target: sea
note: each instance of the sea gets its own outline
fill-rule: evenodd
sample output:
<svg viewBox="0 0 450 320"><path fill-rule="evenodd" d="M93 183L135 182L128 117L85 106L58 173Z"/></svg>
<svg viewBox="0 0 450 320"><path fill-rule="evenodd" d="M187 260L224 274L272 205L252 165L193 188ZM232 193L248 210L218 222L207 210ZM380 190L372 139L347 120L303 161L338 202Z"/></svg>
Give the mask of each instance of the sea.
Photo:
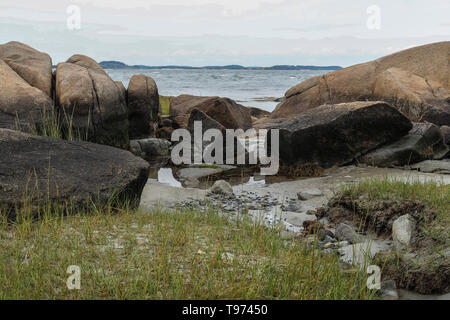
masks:
<svg viewBox="0 0 450 320"><path fill-rule="evenodd" d="M122 82L127 88L130 78L135 74L144 74L151 77L156 81L160 95L167 96L177 96L183 94L187 94L201 96L213 96L228 97L245 106L260 108L270 112L274 110L278 102L274 100L283 97L286 91L293 86L311 77L324 74L330 71L325 70L238 70L192 69L106 69L106 72L110 75L113 80Z"/></svg>

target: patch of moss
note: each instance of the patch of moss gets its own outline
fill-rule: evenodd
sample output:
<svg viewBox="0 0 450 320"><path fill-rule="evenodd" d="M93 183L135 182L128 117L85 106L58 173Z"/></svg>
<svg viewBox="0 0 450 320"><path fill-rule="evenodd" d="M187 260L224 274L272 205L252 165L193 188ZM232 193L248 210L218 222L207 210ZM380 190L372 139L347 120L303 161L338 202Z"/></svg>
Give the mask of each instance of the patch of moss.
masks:
<svg viewBox="0 0 450 320"><path fill-rule="evenodd" d="M159 96L160 103L162 112L162 115L169 115L170 113L171 97L163 96Z"/></svg>

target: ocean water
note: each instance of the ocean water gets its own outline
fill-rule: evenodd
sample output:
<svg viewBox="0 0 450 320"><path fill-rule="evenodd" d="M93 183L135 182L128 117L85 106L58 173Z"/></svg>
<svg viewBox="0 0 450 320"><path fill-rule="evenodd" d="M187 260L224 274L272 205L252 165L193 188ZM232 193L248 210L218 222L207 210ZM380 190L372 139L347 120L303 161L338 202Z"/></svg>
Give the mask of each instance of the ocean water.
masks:
<svg viewBox="0 0 450 320"><path fill-rule="evenodd" d="M133 74L144 74L151 77L156 81L160 95L171 96L177 96L183 94L188 94L202 96L217 96L230 98L245 106L251 106L260 108L269 111L273 111L278 102L272 101L267 101L273 98L281 98L288 89L297 84L311 77L327 73L329 71L303 70L211 70L203 69L195 70L173 69L107 69L106 71L114 81L122 81L126 88Z"/></svg>

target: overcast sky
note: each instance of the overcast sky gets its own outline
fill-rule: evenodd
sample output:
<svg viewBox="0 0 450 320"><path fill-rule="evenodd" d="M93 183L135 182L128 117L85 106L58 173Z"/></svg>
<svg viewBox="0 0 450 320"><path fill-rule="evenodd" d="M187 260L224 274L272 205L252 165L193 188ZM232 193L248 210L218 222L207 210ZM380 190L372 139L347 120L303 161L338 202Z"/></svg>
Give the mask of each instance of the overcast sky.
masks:
<svg viewBox="0 0 450 320"><path fill-rule="evenodd" d="M119 60L130 64L167 65L171 64L200 66L233 64L270 66L275 64L332 65L346 66L366 61L413 46L450 39L450 0L208 0L66 0L48 1L0 0L0 44L17 39L51 55L55 64L68 59L72 54L79 53L86 54L97 60ZM73 4L80 9L80 29L69 30L67 20L74 22L75 12L68 9ZM379 28L374 28L379 20Z"/></svg>

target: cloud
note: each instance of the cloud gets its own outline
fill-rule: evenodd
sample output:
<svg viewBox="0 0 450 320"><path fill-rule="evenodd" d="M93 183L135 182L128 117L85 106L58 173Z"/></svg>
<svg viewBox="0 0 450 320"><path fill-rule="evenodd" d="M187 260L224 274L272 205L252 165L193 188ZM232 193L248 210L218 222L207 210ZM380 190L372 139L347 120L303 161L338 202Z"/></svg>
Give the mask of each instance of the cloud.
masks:
<svg viewBox="0 0 450 320"><path fill-rule="evenodd" d="M51 1L2 0L0 6L0 42L15 40L25 42L51 54L55 61L63 61L75 53L84 53L100 60L118 59L131 64L193 64L198 65L232 63L252 65L257 64L334 64L347 65L369 60L405 47L449 39L448 14L450 7L448 0L434 0L432 7L426 0L413 2L380 0L376 1L382 10L382 30L368 30L366 26L368 5L374 4L372 0L351 1L313 0L68 0ZM66 10L69 4L79 5L81 9L81 30L69 31L66 26L67 15Z"/></svg>
<svg viewBox="0 0 450 320"><path fill-rule="evenodd" d="M224 16L240 16L250 11L256 11L268 5L280 5L286 2L286 0L208 0L192 0L188 1L184 0L130 0L126 1L120 0L74 0L74 3L85 4L90 4L94 6L103 8L126 9L142 8L150 11L154 8L159 6L176 7L191 7L214 6L220 7Z"/></svg>
<svg viewBox="0 0 450 320"><path fill-rule="evenodd" d="M361 27L361 25L359 24L340 24L342 25L336 24L323 24L319 25L315 25L303 27L291 27L275 28L272 30L277 31L285 31L306 32L311 32L322 31L333 30L337 29L346 28Z"/></svg>

